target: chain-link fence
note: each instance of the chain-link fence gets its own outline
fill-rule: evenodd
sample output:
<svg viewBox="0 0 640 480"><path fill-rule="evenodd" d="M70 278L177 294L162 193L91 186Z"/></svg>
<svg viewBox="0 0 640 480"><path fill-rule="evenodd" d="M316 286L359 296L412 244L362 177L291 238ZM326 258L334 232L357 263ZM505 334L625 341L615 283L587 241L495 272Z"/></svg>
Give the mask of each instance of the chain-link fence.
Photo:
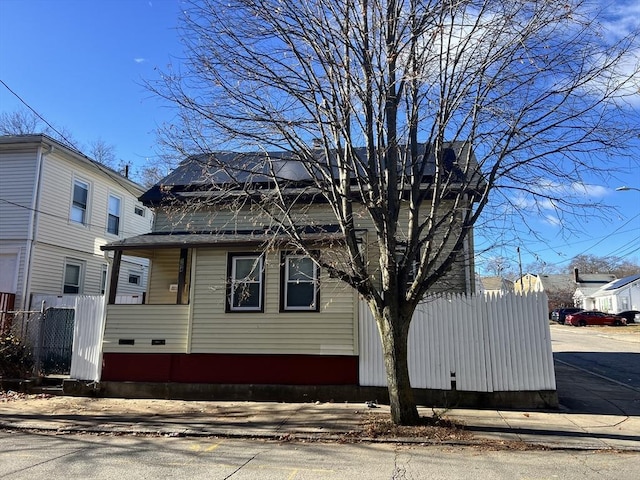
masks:
<svg viewBox="0 0 640 480"><path fill-rule="evenodd" d="M71 308L48 308L43 311L19 311L13 312L13 319L11 329L11 333L22 340L31 350L33 362L33 375L40 375L57 374L66 375L70 373L71 360L72 354L75 310Z"/></svg>

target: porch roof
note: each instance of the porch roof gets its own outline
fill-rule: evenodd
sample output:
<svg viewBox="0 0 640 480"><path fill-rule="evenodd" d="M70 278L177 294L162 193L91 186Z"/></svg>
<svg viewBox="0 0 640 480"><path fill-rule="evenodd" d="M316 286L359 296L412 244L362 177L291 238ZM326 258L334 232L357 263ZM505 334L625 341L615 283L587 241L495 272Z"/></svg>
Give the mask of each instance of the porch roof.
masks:
<svg viewBox="0 0 640 480"><path fill-rule="evenodd" d="M289 235L266 230L253 230L251 231L236 231L232 232L226 231L192 232L185 231L175 232L153 232L128 238L107 244L100 247L104 251L129 250L143 250L172 248L205 247L252 246L263 245L270 242L275 242L281 244L287 244L292 243ZM301 240L309 244L315 244L330 243L344 240L344 236L341 231L334 226L326 226L307 229L300 233Z"/></svg>

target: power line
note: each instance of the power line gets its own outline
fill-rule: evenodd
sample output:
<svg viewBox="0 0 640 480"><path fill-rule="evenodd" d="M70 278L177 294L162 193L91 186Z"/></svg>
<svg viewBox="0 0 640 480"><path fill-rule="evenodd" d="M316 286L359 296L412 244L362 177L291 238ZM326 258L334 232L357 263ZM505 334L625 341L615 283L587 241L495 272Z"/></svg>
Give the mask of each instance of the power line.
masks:
<svg viewBox="0 0 640 480"><path fill-rule="evenodd" d="M52 130L60 136L67 144L76 148L72 142L62 133L58 130L41 115L22 98L18 93L13 90L0 78L0 83L24 105L32 112L41 120Z"/></svg>
<svg viewBox="0 0 640 480"><path fill-rule="evenodd" d="M67 221L69 220L69 217L36 209L23 205L11 201L6 199L0 198L0 201L4 202L11 205L30 211L40 214ZM105 225L90 223L84 223L81 225L102 229ZM136 235L141 234L138 232L128 231L121 229L120 233L124 235Z"/></svg>

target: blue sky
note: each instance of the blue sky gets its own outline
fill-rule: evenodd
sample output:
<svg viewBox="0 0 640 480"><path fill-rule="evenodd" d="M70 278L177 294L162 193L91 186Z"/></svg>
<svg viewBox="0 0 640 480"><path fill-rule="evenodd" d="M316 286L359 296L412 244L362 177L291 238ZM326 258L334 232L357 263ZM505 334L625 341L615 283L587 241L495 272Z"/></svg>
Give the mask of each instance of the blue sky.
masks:
<svg viewBox="0 0 640 480"><path fill-rule="evenodd" d="M171 120L173 113L144 89L143 80L152 80L182 53L177 28L181 5L179 0L49 0L0 0L0 79L49 122L70 132L80 144L87 145L99 138L115 146L117 158L139 165L157 158L155 127ZM551 265L562 266L577 254L614 255L640 262L640 191L616 192L615 188L622 185L640 188L639 162L626 159L617 162L618 170L604 183L600 181L588 187L588 195L611 207L602 219L595 219L567 233L543 215L529 219L530 225L544 240L536 241L526 235L508 246L497 248L487 256L498 255L506 257L517 267L516 245L520 244L524 266L538 259ZM10 112L25 108L19 99L0 84L0 112ZM615 2L640 14L640 1ZM490 241L478 234L477 245L483 249Z"/></svg>

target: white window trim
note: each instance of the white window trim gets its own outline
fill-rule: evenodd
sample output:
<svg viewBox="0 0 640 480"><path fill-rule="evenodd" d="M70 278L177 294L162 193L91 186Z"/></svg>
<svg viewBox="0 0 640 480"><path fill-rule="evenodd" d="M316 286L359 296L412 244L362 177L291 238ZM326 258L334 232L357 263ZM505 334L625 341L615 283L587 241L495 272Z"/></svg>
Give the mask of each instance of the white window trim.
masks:
<svg viewBox="0 0 640 480"><path fill-rule="evenodd" d="M105 232L110 235L118 237L121 237L124 224L123 214L123 210L124 200L123 196L110 191L107 197L107 214L106 219ZM118 232L114 233L109 231L109 218L111 214L110 209L110 201L111 197L118 199L119 203L118 220Z"/></svg>
<svg viewBox="0 0 640 480"><path fill-rule="evenodd" d="M67 266L75 266L79 267L78 282L78 291L76 294L83 294L86 263L83 261L70 258L65 258L62 275L62 294L74 294L65 292L66 280L66 274Z"/></svg>
<svg viewBox="0 0 640 480"><path fill-rule="evenodd" d="M134 205L134 214L142 218L145 218L146 216L146 209L144 206L140 205ZM139 214L137 213L137 210L139 210L143 213Z"/></svg>
<svg viewBox="0 0 640 480"><path fill-rule="evenodd" d="M127 283L130 285L135 285L139 287L142 286L143 276L142 272L141 271L133 270L129 270L128 272L127 279ZM130 280L132 276L134 276L138 277L138 282L136 283L130 281Z"/></svg>
<svg viewBox="0 0 640 480"><path fill-rule="evenodd" d="M72 224L82 226L89 226L91 219L91 199L93 187L92 183L84 178L80 177L74 175L73 180L71 184L70 201L69 214L69 222ZM74 194L76 182L86 185L87 189L87 198L85 207L84 218L84 222L78 222L72 218L72 214L74 206Z"/></svg>
<svg viewBox="0 0 640 480"><path fill-rule="evenodd" d="M310 257L306 255L294 254L284 254L284 266L283 273L284 277L283 282L283 299L282 308L286 311L317 311L319 291L318 282L318 266L313 261L313 278L309 281L301 282L312 284L314 288L314 299L312 304L308 306L288 306L288 288L291 283L289 274L290 260L295 259L310 259ZM300 283L298 280L296 283Z"/></svg>
<svg viewBox="0 0 640 480"><path fill-rule="evenodd" d="M263 311L265 283L264 280L264 255L260 254L253 255L243 254L235 254L231 253L230 256L231 267L230 276L230 290L228 296L228 311L233 312L261 312ZM248 307L234 306L236 285L243 283L257 283L259 286L259 291L258 306L254 307L250 306ZM236 261L245 259L243 260L251 259L258 262L257 271L258 269L258 280L254 282L237 281L236 276Z"/></svg>

